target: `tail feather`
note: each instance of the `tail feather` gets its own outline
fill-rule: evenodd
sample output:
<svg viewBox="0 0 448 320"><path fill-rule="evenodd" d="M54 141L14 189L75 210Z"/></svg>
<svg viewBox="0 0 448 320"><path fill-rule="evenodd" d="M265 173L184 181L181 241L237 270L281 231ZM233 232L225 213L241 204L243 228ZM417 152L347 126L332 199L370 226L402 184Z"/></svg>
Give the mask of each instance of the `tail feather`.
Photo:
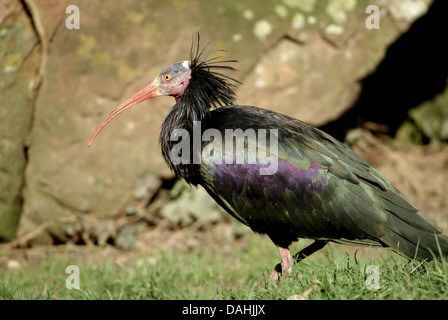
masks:
<svg viewBox="0 0 448 320"><path fill-rule="evenodd" d="M387 217L384 227L384 233L379 239L388 246L402 253L411 258L416 257L431 260L435 257L448 256L448 237L441 234L441 230L429 219L424 215L420 211L410 200L397 189L391 186L385 191L378 189L375 192Z"/></svg>
<svg viewBox="0 0 448 320"><path fill-rule="evenodd" d="M389 214L385 229L384 235L379 239L390 247L397 251L402 253L411 258L416 257L431 260L435 257L444 256L448 256L448 237L442 235L438 232L430 232L417 228L405 221L392 214Z"/></svg>
<svg viewBox="0 0 448 320"><path fill-rule="evenodd" d="M430 221L427 217L423 215L417 207L404 195L400 191L394 187L390 185L390 189L385 192L379 191L378 190L377 194L382 201L385 209L395 216L413 226L419 229L433 233L441 233L441 230Z"/></svg>

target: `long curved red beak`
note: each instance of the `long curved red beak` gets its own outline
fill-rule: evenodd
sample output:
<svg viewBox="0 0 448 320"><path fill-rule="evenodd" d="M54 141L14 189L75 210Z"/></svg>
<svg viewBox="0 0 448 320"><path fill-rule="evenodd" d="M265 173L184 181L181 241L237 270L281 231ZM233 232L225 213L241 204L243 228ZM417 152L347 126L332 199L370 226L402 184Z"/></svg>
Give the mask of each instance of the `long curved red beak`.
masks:
<svg viewBox="0 0 448 320"><path fill-rule="evenodd" d="M154 81L142 89L111 111L100 123L96 128L91 137L88 143L89 148L90 147L98 134L102 129L107 124L115 117L127 109L135 105L144 101L161 95L159 89L159 85L160 81L158 77Z"/></svg>

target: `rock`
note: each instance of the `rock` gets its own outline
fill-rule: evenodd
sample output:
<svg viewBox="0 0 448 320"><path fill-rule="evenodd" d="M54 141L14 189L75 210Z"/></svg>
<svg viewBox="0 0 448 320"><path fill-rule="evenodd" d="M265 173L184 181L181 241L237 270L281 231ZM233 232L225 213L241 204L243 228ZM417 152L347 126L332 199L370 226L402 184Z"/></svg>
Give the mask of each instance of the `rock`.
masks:
<svg viewBox="0 0 448 320"><path fill-rule="evenodd" d="M26 13L22 10L20 1L8 0L0 3L0 129L0 188L1 192L0 199L0 242L13 239L19 222L22 209L22 190L24 182L24 172L27 164L26 149L28 144L27 140L34 110L34 105L33 101L34 93L31 88L39 62L39 56L35 49L37 38L33 31L33 27L28 18Z"/></svg>
<svg viewBox="0 0 448 320"><path fill-rule="evenodd" d="M440 93L433 100L426 101L417 107L409 111L409 115L416 125L424 135L432 141L448 141L448 86L444 92Z"/></svg>
<svg viewBox="0 0 448 320"><path fill-rule="evenodd" d="M136 242L136 238L132 227L130 226L124 226L119 232L116 239L115 240L115 244L120 248L126 250L130 250L134 248Z"/></svg>
<svg viewBox="0 0 448 320"><path fill-rule="evenodd" d="M283 36L263 54L245 78L243 87L238 91L239 103L259 106L281 112L303 120L317 126L321 126L339 117L351 107L361 91L361 79L371 72L383 58L386 46L400 35L393 21L388 17L381 17L381 32L360 27L359 21L367 18L364 4L353 1L331 0L323 9L318 9L311 5L307 6L307 12L293 13L291 27L283 29ZM383 3L387 9L389 3Z"/></svg>
<svg viewBox="0 0 448 320"><path fill-rule="evenodd" d="M400 1L390 1L388 7L391 14L394 19L402 20L407 21L413 21L419 17L427 12L428 8L431 3L431 0L402 0Z"/></svg>
<svg viewBox="0 0 448 320"><path fill-rule="evenodd" d="M95 226L95 235L97 240L97 244L100 246L104 246L106 245L108 240L110 239L114 239L116 238L118 233L117 229L117 225L115 221L111 219L108 219L104 220Z"/></svg>
<svg viewBox="0 0 448 320"><path fill-rule="evenodd" d="M424 144L426 142L448 142L448 87L442 92L435 96L434 99L427 100L416 107L409 110L408 114L410 119L401 124L397 131L396 138L399 140L418 145Z"/></svg>
<svg viewBox="0 0 448 320"><path fill-rule="evenodd" d="M21 268L21 266L20 262L14 259L8 259L7 264L7 269L10 270L16 270Z"/></svg>
<svg viewBox="0 0 448 320"><path fill-rule="evenodd" d="M161 182L160 178L153 174L148 174L138 179L137 179L134 185L134 189L133 196L135 200L142 200L149 196L153 195L158 189L160 187L161 183Z"/></svg>
<svg viewBox="0 0 448 320"><path fill-rule="evenodd" d="M129 204L130 205L126 205L125 210L125 214L126 216L130 216L135 215L138 211L138 209L135 205Z"/></svg>
<svg viewBox="0 0 448 320"><path fill-rule="evenodd" d="M163 218L168 220L171 224L183 227L190 225L195 221L200 220L203 222L217 221L222 217L220 213L222 210L202 187L195 189L188 186L186 182L180 179L175 185L171 191L170 194L173 200L166 203L160 209L160 214Z"/></svg>

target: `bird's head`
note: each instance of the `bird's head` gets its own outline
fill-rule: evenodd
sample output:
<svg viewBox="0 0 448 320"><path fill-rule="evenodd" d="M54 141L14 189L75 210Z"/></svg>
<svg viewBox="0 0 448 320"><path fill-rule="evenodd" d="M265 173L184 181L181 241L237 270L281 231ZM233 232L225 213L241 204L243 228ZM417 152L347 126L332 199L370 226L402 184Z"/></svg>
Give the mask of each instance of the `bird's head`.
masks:
<svg viewBox="0 0 448 320"><path fill-rule="evenodd" d="M241 82L214 70L226 70L237 71L233 67L221 64L236 62L235 60L220 61L218 57L207 59L209 53L203 54L207 46L200 50L199 47L199 33L194 39L190 53L190 60L175 63L162 71L156 79L114 109L102 120L93 133L89 141L88 146L92 144L97 135L106 124L119 114L133 106L149 99L159 96L173 96L178 104L182 102L182 108L190 108L203 109L204 113L212 107L222 106L232 104L235 99L235 95L232 89L233 85L225 80L230 80L237 83Z"/></svg>
<svg viewBox="0 0 448 320"><path fill-rule="evenodd" d="M158 77L151 83L143 89L143 92L139 92L129 99L131 100L140 99L139 102L158 96L173 96L178 101L179 101L188 85L191 77L190 61L182 61L174 64L162 71Z"/></svg>
<svg viewBox="0 0 448 320"><path fill-rule="evenodd" d="M97 127L92 135L88 145L90 146L93 142L96 136L106 124L119 114L133 106L149 99L159 96L171 96L175 97L176 101L179 101L188 85L191 75L191 71L188 60L174 64L162 71L156 79L115 108L105 117Z"/></svg>

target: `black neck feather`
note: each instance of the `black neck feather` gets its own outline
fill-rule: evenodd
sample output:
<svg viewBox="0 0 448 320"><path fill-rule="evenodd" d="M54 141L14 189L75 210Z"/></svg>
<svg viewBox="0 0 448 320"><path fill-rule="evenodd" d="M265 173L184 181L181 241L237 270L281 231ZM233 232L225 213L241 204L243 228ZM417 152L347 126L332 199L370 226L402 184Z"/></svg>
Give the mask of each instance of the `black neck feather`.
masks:
<svg viewBox="0 0 448 320"><path fill-rule="evenodd" d="M236 69L224 64L237 62L234 60L222 60L218 57L207 59L210 54L220 51L215 51L208 53L203 53L208 45L199 50L199 34L195 40L194 38L190 54L190 61L191 77L188 85L184 93L173 107L162 125L160 137L159 141L161 145L162 153L165 160L177 176L185 178L188 182L188 177L192 175L194 170L193 165L174 165L170 158L170 150L179 141L171 141L171 135L174 130L179 129L183 129L187 130L192 138L193 121L200 121L207 117L211 109L234 104L236 97L233 90L234 84L240 82L222 73L222 71L236 71Z"/></svg>

